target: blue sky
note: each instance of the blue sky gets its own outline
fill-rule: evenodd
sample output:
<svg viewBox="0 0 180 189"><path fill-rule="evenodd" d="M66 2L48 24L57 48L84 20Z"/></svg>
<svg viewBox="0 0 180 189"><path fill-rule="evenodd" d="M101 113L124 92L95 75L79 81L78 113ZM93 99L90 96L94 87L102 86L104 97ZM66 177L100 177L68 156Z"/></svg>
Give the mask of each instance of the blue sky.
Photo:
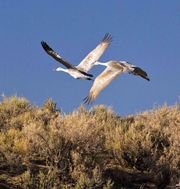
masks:
<svg viewBox="0 0 180 189"><path fill-rule="evenodd" d="M71 111L79 106L91 87L92 82L88 81L75 80L65 73L56 73L51 70L58 67L59 63L55 61L45 53L40 44L41 40L47 41L60 55L73 64L76 65L98 44L103 37L105 33L109 32L113 37L113 42L101 59L101 61L113 60L125 60L138 66L146 70L151 80L150 82L128 74L123 74L111 83L98 97L93 105L104 104L113 108L113 110L121 115L134 114L152 108L157 105L161 105L165 103L171 105L179 101L180 91L180 0L153 0L149 1L117 0L110 1L100 0L78 0L74 1L64 0L55 0L51 1L45 0L17 1L8 0L0 2L0 92L7 96L16 95L25 97L34 104L38 105L42 105L45 100L50 97L57 102L58 107L67 112ZM97 66L92 69L91 73L98 75L105 67Z"/></svg>

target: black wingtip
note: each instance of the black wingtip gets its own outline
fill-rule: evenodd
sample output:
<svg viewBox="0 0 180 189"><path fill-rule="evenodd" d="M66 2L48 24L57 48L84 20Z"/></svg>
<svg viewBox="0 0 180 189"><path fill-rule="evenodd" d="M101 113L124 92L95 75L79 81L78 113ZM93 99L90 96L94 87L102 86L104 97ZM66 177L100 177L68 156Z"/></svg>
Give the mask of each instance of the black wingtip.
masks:
<svg viewBox="0 0 180 189"><path fill-rule="evenodd" d="M84 104L88 104L88 96L84 98L83 101Z"/></svg>
<svg viewBox="0 0 180 189"><path fill-rule="evenodd" d="M45 41L41 41L41 44L44 49L47 49L48 46L46 42Z"/></svg>
<svg viewBox="0 0 180 189"><path fill-rule="evenodd" d="M146 72L140 68L138 67L133 67L134 69L131 73L135 74L133 75L138 75L143 78L147 80L147 81L151 81L150 80Z"/></svg>
<svg viewBox="0 0 180 189"><path fill-rule="evenodd" d="M50 48L48 44L44 41L41 41L41 44L44 50L47 51L51 51L53 49L51 48Z"/></svg>
<svg viewBox="0 0 180 189"><path fill-rule="evenodd" d="M149 77L146 75L138 75L140 76L145 79L145 80L150 81Z"/></svg>
<svg viewBox="0 0 180 189"><path fill-rule="evenodd" d="M93 75L80 70L78 71L80 72L86 76L91 77L93 77Z"/></svg>
<svg viewBox="0 0 180 189"><path fill-rule="evenodd" d="M91 98L89 95L83 99L84 104L90 105L92 103Z"/></svg>
<svg viewBox="0 0 180 189"><path fill-rule="evenodd" d="M86 78L86 80L93 80L90 78Z"/></svg>
<svg viewBox="0 0 180 189"><path fill-rule="evenodd" d="M108 33L106 33L103 38L102 41L103 42L111 43L113 40L112 35Z"/></svg>
<svg viewBox="0 0 180 189"><path fill-rule="evenodd" d="M140 75L141 77L148 81L150 81L150 80L146 72L143 73L145 74Z"/></svg>
<svg viewBox="0 0 180 189"><path fill-rule="evenodd" d="M89 77L95 77L91 74L88 74Z"/></svg>
<svg viewBox="0 0 180 189"><path fill-rule="evenodd" d="M41 44L43 47L48 44L44 41L41 41Z"/></svg>

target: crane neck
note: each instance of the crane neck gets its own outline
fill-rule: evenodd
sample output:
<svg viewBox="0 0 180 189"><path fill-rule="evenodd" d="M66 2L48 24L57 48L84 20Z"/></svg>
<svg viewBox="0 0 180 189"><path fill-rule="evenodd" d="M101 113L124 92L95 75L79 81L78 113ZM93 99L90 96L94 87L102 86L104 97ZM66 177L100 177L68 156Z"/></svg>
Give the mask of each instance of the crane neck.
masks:
<svg viewBox="0 0 180 189"><path fill-rule="evenodd" d="M108 66L107 63L103 62L105 63L97 61L95 64L96 65L102 65L107 67Z"/></svg>
<svg viewBox="0 0 180 189"><path fill-rule="evenodd" d="M59 71L68 72L68 70L60 67L59 67L55 69L55 71Z"/></svg>

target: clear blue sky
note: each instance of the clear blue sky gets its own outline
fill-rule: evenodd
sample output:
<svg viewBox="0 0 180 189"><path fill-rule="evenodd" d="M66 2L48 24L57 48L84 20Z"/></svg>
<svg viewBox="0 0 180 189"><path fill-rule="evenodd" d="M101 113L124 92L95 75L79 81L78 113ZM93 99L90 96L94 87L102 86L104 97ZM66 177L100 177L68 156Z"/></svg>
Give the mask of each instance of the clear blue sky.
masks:
<svg viewBox="0 0 180 189"><path fill-rule="evenodd" d="M40 105L49 97L56 101L59 108L66 112L71 111L79 106L91 87L92 82L86 81L76 80L64 73L53 72L52 69L60 65L45 53L40 44L41 40L45 40L68 61L76 66L100 41L106 32L110 32L113 37L113 42L100 61L106 61L111 59L118 60L126 60L142 68L147 71L151 80L150 82L134 76L127 74L122 75L112 82L98 97L93 105L102 104L113 107L114 110L121 115L132 114L166 103L171 105L179 101L180 91L180 0L175 0L171 1L167 0L153 0L149 1L141 0L136 1L130 0L115 0L111 1L99 0L78 0L74 1L64 0L37 0L25 1L21 0L15 1L10 0L0 1L0 92L8 96L14 95L23 96L30 100L33 104ZM95 76L105 68L99 66L93 68L92 72Z"/></svg>

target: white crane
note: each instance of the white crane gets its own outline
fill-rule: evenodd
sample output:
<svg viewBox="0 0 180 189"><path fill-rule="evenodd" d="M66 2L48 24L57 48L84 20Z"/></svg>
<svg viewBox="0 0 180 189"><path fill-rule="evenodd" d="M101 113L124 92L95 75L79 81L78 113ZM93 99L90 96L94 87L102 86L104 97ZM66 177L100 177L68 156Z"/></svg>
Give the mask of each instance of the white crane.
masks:
<svg viewBox="0 0 180 189"><path fill-rule="evenodd" d="M104 52L108 47L112 41L112 39L111 35L107 33L102 40L96 47L96 48L91 51L79 64L80 65L74 66L65 60L49 46L46 42L42 41L41 44L44 50L51 56L56 60L62 64L66 67L66 69L59 67L54 70L57 71L62 71L67 73L76 79L78 79L93 80L90 78L94 76L92 75L87 73L93 66L96 61L98 61Z"/></svg>
<svg viewBox="0 0 180 189"><path fill-rule="evenodd" d="M101 65L106 66L106 69L96 77L90 90L87 97L84 99L84 103L88 103L88 104L95 100L96 98L103 89L113 80L122 73L125 72L135 75L141 76L143 78L149 81L150 80L148 77L147 73L140 68L128 63L129 62L123 61L111 61L113 60L104 63L100 62L96 62L95 65Z"/></svg>

